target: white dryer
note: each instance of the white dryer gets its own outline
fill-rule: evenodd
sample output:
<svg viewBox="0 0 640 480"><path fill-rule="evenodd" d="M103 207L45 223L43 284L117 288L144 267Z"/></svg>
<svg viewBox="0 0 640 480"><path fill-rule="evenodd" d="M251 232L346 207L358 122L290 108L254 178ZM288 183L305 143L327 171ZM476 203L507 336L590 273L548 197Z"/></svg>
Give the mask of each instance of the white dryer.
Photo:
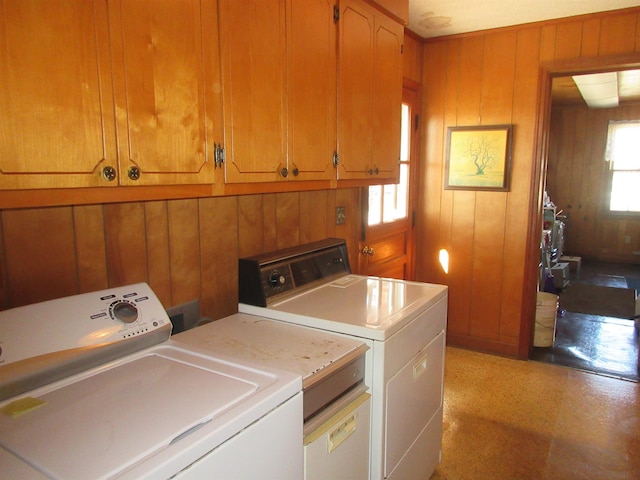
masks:
<svg viewBox="0 0 640 480"><path fill-rule="evenodd" d="M163 307L147 284L134 285L79 295L0 312L0 454L2 479L169 479L209 479L301 478L303 469L301 376L181 345L170 340L171 324Z"/></svg>
<svg viewBox="0 0 640 480"><path fill-rule="evenodd" d="M447 286L356 275L351 274L345 241L340 239L327 239L302 246L241 259L239 263L239 311L360 339L370 347L366 354L366 372L365 381L371 390L372 409L370 455L370 479L423 480L430 477L440 461L442 432L444 363L448 293Z"/></svg>

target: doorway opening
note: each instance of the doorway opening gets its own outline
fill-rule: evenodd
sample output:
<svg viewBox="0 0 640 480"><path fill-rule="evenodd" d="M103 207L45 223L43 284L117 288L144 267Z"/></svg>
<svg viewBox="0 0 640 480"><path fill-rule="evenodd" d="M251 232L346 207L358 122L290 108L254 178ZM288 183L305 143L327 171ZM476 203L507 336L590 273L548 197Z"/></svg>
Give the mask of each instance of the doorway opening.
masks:
<svg viewBox="0 0 640 480"><path fill-rule="evenodd" d="M539 219L542 220L543 190L553 202L560 221L564 222L564 255L582 258L579 270L573 268L564 285L561 281L557 291L560 301L559 315L556 320L555 343L550 347L531 347L530 359L577 368L597 373L638 381L638 326L633 320L637 285L634 279L640 280L640 262L633 257L635 243L640 241L640 214L627 212L612 212L610 208L611 178L610 165L605 162L606 130L610 120L640 119L640 103L637 98L625 104L624 118L612 117L614 108L598 109L563 104L552 92L556 82L566 85L566 80L577 74L638 69L638 60L627 57L613 57L609 59L583 60L569 64L559 63L543 68L546 79L543 114L541 149L541 193ZM589 310L587 304L597 304L597 311ZM616 303L625 303L623 312Z"/></svg>

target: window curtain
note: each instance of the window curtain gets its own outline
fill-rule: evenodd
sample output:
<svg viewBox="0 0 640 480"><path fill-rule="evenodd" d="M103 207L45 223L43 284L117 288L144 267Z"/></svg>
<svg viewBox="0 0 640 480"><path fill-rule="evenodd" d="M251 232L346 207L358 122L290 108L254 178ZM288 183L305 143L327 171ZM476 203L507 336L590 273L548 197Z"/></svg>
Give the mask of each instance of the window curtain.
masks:
<svg viewBox="0 0 640 480"><path fill-rule="evenodd" d="M635 121L610 121L608 127L607 142L605 152L605 161L611 162L611 169L616 170L637 170L640 166L640 120Z"/></svg>

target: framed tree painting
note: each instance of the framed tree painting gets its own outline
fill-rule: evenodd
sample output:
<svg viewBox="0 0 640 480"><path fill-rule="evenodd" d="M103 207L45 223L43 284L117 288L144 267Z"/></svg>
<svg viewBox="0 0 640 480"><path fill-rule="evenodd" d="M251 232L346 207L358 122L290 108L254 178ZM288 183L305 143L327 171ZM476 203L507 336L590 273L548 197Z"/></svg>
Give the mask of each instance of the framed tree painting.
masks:
<svg viewBox="0 0 640 480"><path fill-rule="evenodd" d="M447 144L445 174L445 189L508 191L509 187L509 177L511 158L511 144L513 125L497 125L493 126L455 127L447 127Z"/></svg>

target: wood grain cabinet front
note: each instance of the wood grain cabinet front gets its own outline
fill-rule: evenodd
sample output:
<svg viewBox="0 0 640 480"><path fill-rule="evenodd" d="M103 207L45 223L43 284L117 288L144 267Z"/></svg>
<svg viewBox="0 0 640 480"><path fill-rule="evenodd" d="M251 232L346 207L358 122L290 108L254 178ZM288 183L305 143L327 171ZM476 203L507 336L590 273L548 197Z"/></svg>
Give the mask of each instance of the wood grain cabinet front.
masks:
<svg viewBox="0 0 640 480"><path fill-rule="evenodd" d="M0 189L18 189L214 183L214 143L222 141L222 117L216 4L205 0L186 0L178 2L155 2L140 0L67 0L63 2L7 0L0 3Z"/></svg>
<svg viewBox="0 0 640 480"><path fill-rule="evenodd" d="M329 0L255 0L239 2L235 0L220 0L221 56L223 71L226 164L225 169L225 182L230 183L295 181L300 180L329 180L336 177L332 162L336 144L336 26L334 22L334 3Z"/></svg>
<svg viewBox="0 0 640 480"><path fill-rule="evenodd" d="M402 90L402 48L404 33L403 25L380 12L363 0L341 0L340 5L340 17L338 115L338 180L369 180L373 183L380 183L385 180L397 181L399 166Z"/></svg>

